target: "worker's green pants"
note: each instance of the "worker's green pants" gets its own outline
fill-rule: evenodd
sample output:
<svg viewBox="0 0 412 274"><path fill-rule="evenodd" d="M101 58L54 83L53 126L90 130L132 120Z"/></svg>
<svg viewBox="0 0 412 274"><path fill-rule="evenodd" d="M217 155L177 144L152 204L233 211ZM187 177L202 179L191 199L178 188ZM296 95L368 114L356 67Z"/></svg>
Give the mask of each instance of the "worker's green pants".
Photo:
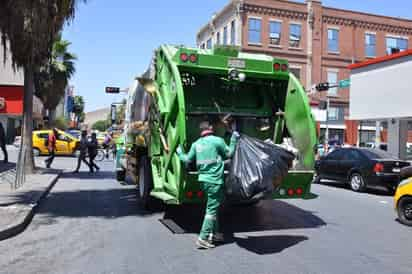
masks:
<svg viewBox="0 0 412 274"><path fill-rule="evenodd" d="M205 182L203 182L202 185L203 192L207 195L207 202L206 211L203 223L199 237L204 240L208 240L212 235L217 233L219 229L218 224L218 210L222 201L224 197L224 184L216 184Z"/></svg>

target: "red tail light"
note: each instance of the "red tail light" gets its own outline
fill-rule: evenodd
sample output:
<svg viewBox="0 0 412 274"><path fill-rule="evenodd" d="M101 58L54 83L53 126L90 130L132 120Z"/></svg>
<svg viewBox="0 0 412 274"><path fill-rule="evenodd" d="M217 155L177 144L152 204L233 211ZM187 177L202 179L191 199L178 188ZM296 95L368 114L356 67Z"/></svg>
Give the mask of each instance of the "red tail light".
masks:
<svg viewBox="0 0 412 274"><path fill-rule="evenodd" d="M288 195L291 196L292 196L296 193L295 192L293 189L289 189L288 191Z"/></svg>
<svg viewBox="0 0 412 274"><path fill-rule="evenodd" d="M186 197L190 199L193 198L193 193L194 192L190 191L186 193Z"/></svg>
<svg viewBox="0 0 412 274"><path fill-rule="evenodd" d="M193 54L191 54L190 57L190 62L195 63L199 60L198 59L197 55Z"/></svg>
<svg viewBox="0 0 412 274"><path fill-rule="evenodd" d="M284 72L286 72L288 69L288 65L286 64L282 64L281 66L281 70Z"/></svg>
<svg viewBox="0 0 412 274"><path fill-rule="evenodd" d="M384 170L384 165L381 163L376 163L373 170L374 170L375 173L382 173Z"/></svg>
<svg viewBox="0 0 412 274"><path fill-rule="evenodd" d="M296 188L296 194L298 195L302 195L303 193L303 189L302 188L298 188L297 190Z"/></svg>
<svg viewBox="0 0 412 274"><path fill-rule="evenodd" d="M189 59L189 57L187 53L181 53L180 56L180 60L184 62L187 62Z"/></svg>
<svg viewBox="0 0 412 274"><path fill-rule="evenodd" d="M203 198L204 194L202 191L199 191L197 194L198 198Z"/></svg>
<svg viewBox="0 0 412 274"><path fill-rule="evenodd" d="M275 71L279 71L281 69L281 65L279 63L275 63L273 66L273 67Z"/></svg>

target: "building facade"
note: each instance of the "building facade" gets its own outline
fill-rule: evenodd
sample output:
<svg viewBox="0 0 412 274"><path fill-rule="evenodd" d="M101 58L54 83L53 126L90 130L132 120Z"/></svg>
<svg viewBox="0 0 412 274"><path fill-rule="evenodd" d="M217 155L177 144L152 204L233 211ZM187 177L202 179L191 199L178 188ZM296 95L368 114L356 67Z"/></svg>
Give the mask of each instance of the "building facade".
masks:
<svg viewBox="0 0 412 274"><path fill-rule="evenodd" d="M303 3L283 0L232 0L228 5L212 17L211 21L199 30L197 37L197 45L202 48L211 48L216 45L230 45L239 46L243 52L262 53L289 60L290 70L297 76L308 91L315 85L322 82L336 83L341 80L349 78L349 73L348 65L381 56L408 49L412 43L412 20L396 18L322 6L321 0L307 0ZM351 127L357 129L358 123L355 127L347 120L349 112L349 88L341 89L333 88L328 91L311 95L311 103L320 123L322 133L328 124L330 138L338 138L340 142L346 142L353 143L353 132L349 132ZM365 123L362 127L364 135L369 139L374 139L374 124ZM324 101L328 96L330 100L330 108L327 116L318 109L320 101Z"/></svg>
<svg viewBox="0 0 412 274"><path fill-rule="evenodd" d="M7 143L12 143L16 135L20 135L21 131L21 124L23 112L24 79L24 74L22 69L14 69L12 65L10 53L6 54L6 60L4 60L4 54L3 47L0 45L0 121L5 129L6 133ZM37 97L33 97L33 127L36 128L42 125L43 121L43 104Z"/></svg>

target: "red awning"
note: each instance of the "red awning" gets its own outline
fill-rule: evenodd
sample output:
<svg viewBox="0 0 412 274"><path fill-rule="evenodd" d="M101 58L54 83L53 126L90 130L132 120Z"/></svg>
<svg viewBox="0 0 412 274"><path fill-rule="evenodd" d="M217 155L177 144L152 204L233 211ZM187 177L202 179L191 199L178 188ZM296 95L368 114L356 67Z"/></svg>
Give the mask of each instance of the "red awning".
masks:
<svg viewBox="0 0 412 274"><path fill-rule="evenodd" d="M398 53L385 56L376 58L366 61L349 65L348 68L349 69L351 70L360 68L368 66L374 64L382 63L388 61L398 59L407 56L412 55L412 49L408 49L410 50L403 51Z"/></svg>
<svg viewBox="0 0 412 274"><path fill-rule="evenodd" d="M0 86L0 114L18 115L22 115L23 113L23 98L24 90L23 86Z"/></svg>

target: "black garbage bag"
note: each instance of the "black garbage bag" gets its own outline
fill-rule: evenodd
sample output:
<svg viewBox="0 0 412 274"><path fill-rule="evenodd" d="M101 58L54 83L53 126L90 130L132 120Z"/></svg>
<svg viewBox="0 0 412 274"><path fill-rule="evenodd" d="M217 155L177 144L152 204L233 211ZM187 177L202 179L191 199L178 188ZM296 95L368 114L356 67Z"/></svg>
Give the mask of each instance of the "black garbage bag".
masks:
<svg viewBox="0 0 412 274"><path fill-rule="evenodd" d="M283 179L288 173L288 171L292 165L295 158L294 154L276 145L269 143L244 135L242 135L239 140L231 163L229 175L226 181L226 189L227 195L230 200L249 200L261 194L265 195L271 193L280 186Z"/></svg>

